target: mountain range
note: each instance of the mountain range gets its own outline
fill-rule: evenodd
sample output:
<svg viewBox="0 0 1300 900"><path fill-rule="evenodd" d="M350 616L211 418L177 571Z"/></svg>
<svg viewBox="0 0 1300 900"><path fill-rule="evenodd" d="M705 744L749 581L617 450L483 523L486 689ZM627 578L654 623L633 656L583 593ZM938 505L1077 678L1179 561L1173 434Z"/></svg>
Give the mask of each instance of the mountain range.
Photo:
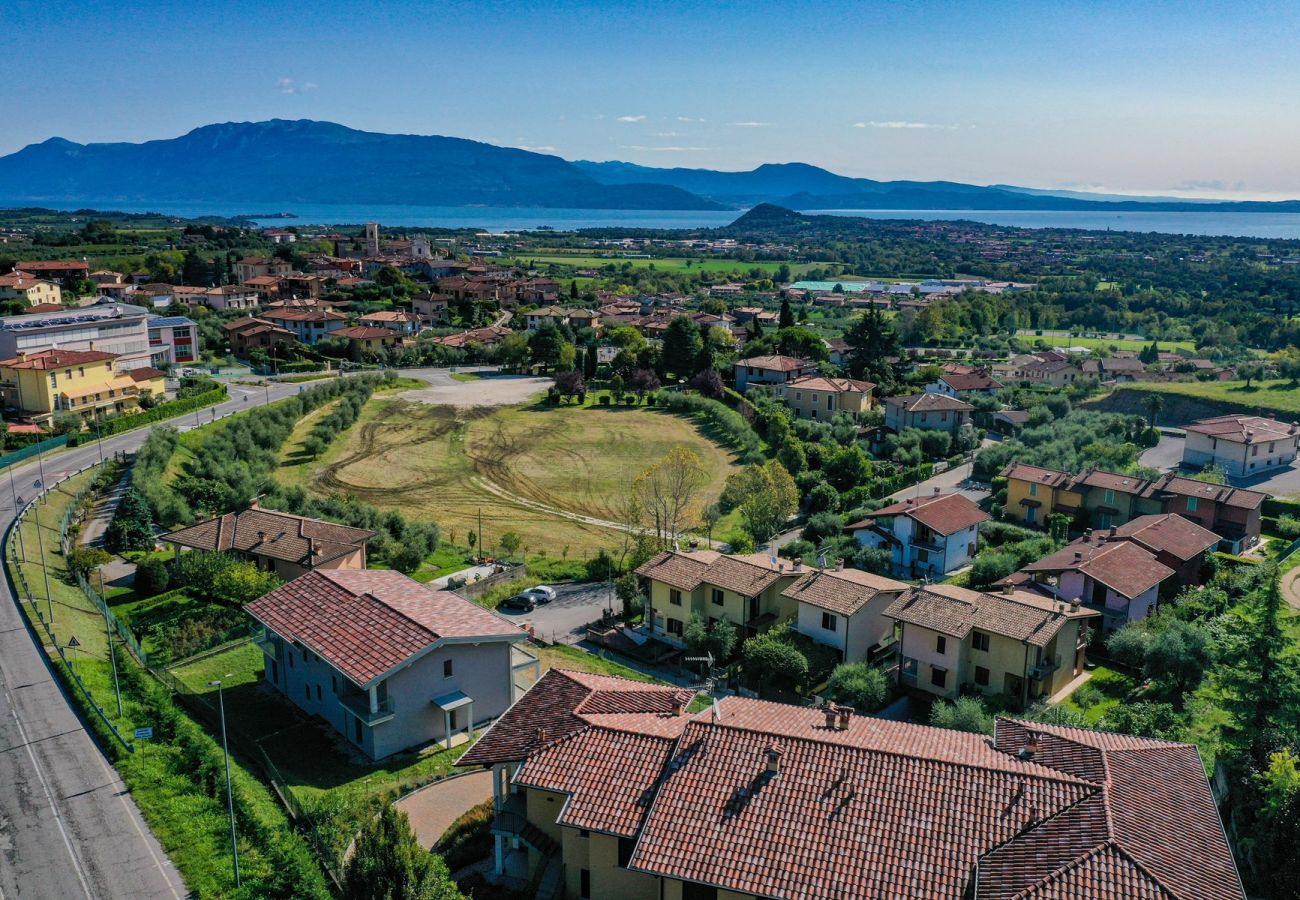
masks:
<svg viewBox="0 0 1300 900"><path fill-rule="evenodd" d="M135 143L78 143L55 137L0 158L0 203L29 205L45 203L89 205L207 202L234 204L358 204L672 210L726 210L769 203L793 209L1213 211L1300 212L1300 201L1228 202L1166 198L1121 199L1070 191L1050 191L1004 185L982 186L954 182L882 181L844 176L804 163L764 164L750 171L647 167L625 162L568 161L556 156L453 137L382 134L310 119L205 125L177 138Z"/></svg>

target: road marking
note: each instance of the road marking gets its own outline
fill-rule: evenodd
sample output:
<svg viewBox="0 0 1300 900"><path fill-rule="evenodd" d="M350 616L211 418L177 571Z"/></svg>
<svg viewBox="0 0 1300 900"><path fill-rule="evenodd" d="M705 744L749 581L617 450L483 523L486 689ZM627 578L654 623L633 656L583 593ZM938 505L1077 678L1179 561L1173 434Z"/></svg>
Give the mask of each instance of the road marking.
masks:
<svg viewBox="0 0 1300 900"><path fill-rule="evenodd" d="M118 798L125 810L137 833L162 877L173 897L179 900L181 895L177 892L172 879L162 861L154 851L153 847L140 825L140 815L127 800L129 793L119 774L108 766L103 756L96 747L96 756L106 775L117 784L121 784L124 790L117 792Z"/></svg>
<svg viewBox="0 0 1300 900"><path fill-rule="evenodd" d="M45 777L40 763L34 752L32 745L19 716L14 699L6 684L3 688L13 718L38 778L45 793L63 841L71 859L79 881L88 900L94 900L81 862L75 851L57 806L54 795Z"/></svg>

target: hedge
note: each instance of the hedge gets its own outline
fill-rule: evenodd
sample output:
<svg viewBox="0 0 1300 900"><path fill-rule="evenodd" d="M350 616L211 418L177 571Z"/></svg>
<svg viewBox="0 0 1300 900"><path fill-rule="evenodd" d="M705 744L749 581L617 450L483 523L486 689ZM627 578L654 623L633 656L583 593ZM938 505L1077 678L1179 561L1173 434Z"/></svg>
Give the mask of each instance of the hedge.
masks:
<svg viewBox="0 0 1300 900"><path fill-rule="evenodd" d="M761 439L742 415L722 402L698 395L679 392L661 391L651 399L657 398L657 405L671 412L691 416L716 430L715 438L739 454L745 462L762 461L763 447ZM744 459L752 456L758 459Z"/></svg>
<svg viewBox="0 0 1300 900"><path fill-rule="evenodd" d="M188 398L170 401L158 405L147 411L101 421L98 426L99 436L106 437L139 427L168 419L222 402L227 396L227 388L221 387Z"/></svg>

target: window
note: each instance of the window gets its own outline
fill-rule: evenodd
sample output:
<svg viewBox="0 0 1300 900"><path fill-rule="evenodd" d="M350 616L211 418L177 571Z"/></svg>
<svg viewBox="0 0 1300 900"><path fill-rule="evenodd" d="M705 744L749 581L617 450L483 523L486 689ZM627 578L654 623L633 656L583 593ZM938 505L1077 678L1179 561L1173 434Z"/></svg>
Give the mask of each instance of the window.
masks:
<svg viewBox="0 0 1300 900"><path fill-rule="evenodd" d="M990 673L989 669L977 665L974 670L974 680L977 685L984 686L988 686L990 678Z"/></svg>
<svg viewBox="0 0 1300 900"><path fill-rule="evenodd" d="M1194 497L1187 498L1186 509L1190 512L1195 512L1197 509L1198 498Z"/></svg>
<svg viewBox="0 0 1300 900"><path fill-rule="evenodd" d="M320 684L316 684L316 698L318 701L322 699L323 695L322 688Z"/></svg>
<svg viewBox="0 0 1300 900"><path fill-rule="evenodd" d="M796 395L796 400L801 400L802 396L801 392L797 391L795 397Z"/></svg>
<svg viewBox="0 0 1300 900"><path fill-rule="evenodd" d="M1115 503L1115 491L1112 489L1106 489L1104 496L1104 502L1109 505Z"/></svg>
<svg viewBox="0 0 1300 900"><path fill-rule="evenodd" d="M667 621L667 630L669 634L680 638L683 634L683 622L677 619L669 618Z"/></svg>
<svg viewBox="0 0 1300 900"><path fill-rule="evenodd" d="M1030 483L1029 488L1029 497L1037 496L1037 490L1038 486L1037 483Z"/></svg>
<svg viewBox="0 0 1300 900"><path fill-rule="evenodd" d="M823 612L821 619L821 626L824 630L833 631L831 632L837 631L837 616L827 612Z"/></svg>
<svg viewBox="0 0 1300 900"><path fill-rule="evenodd" d="M578 833L578 837L584 839L589 838L590 834L589 830L585 829L579 829Z"/></svg>
<svg viewBox="0 0 1300 900"><path fill-rule="evenodd" d="M338 687L337 676L331 675L331 682L332 692L337 695L338 691Z"/></svg>
<svg viewBox="0 0 1300 900"><path fill-rule="evenodd" d="M971 638L971 649L987 652L989 651L990 643L990 638L989 634L978 631L972 631Z"/></svg>
<svg viewBox="0 0 1300 900"><path fill-rule="evenodd" d="M940 667L932 667L931 672L931 685L945 689L946 683L947 670Z"/></svg>
<svg viewBox="0 0 1300 900"><path fill-rule="evenodd" d="M682 606L682 595L680 590L674 589L670 589L669 596L669 600L672 605Z"/></svg>
<svg viewBox="0 0 1300 900"><path fill-rule="evenodd" d="M635 846L635 842L632 838L620 837L618 840L618 867L623 868L627 867L633 852Z"/></svg>
<svg viewBox="0 0 1300 900"><path fill-rule="evenodd" d="M287 657L290 669L295 667L294 656L292 649L287 651Z"/></svg>
<svg viewBox="0 0 1300 900"><path fill-rule="evenodd" d="M716 887L687 882L682 884L681 891L682 900L717 900L718 895Z"/></svg>
<svg viewBox="0 0 1300 900"><path fill-rule="evenodd" d="M1259 445L1253 445L1251 449L1251 456L1258 456Z"/></svg>
<svg viewBox="0 0 1300 900"><path fill-rule="evenodd" d="M311 701L311 691L309 685L304 684L304 694L307 701Z"/></svg>
<svg viewBox="0 0 1300 900"><path fill-rule="evenodd" d="M724 606L724 590L717 588L713 588L711 592L711 600L714 605L720 606Z"/></svg>
<svg viewBox="0 0 1300 900"><path fill-rule="evenodd" d="M580 869L580 878L579 897L583 900L588 900L591 896L591 883L590 870L586 869Z"/></svg>
<svg viewBox="0 0 1300 900"><path fill-rule="evenodd" d="M936 637L936 645L935 652L942 655L946 653L946 636L940 635Z"/></svg>
<svg viewBox="0 0 1300 900"><path fill-rule="evenodd" d="M84 367L79 367L78 369L78 373L79 377L84 377L85 373Z"/></svg>
<svg viewBox="0 0 1300 900"><path fill-rule="evenodd" d="M447 659L443 661L443 677L448 678L452 677L454 668L453 661L452 659Z"/></svg>

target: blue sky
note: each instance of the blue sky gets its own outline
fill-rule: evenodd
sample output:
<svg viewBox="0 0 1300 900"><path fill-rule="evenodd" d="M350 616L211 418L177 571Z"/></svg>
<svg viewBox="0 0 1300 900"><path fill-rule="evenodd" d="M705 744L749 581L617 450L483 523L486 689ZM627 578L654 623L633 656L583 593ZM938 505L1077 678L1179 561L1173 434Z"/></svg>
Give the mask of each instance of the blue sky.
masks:
<svg viewBox="0 0 1300 900"><path fill-rule="evenodd" d="M368 130L453 135L552 152L567 158L624 159L650 165L740 169L771 161L807 161L850 175L1212 196L1300 197L1300 74L1295 51L1300 35L1300 3L993 2L785 3L750 2L532 3L299 2L226 0L180 3L2 0L0 25L9 38L0 60L0 154L55 135L83 142L166 138L210 122L280 117L325 119Z"/></svg>

